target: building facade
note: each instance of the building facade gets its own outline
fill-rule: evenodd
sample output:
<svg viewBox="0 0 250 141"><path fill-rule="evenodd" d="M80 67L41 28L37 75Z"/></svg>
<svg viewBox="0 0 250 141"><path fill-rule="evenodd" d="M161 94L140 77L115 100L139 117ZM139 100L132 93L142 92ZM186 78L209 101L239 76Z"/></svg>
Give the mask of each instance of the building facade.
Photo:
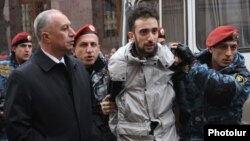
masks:
<svg viewBox="0 0 250 141"><path fill-rule="evenodd" d="M24 31L30 32L33 36L34 43L36 48L38 44L34 35L33 28L33 24L34 20L39 13L45 10L50 9L58 9L62 11L68 17L72 24L72 27L76 30L80 27L87 23L93 24L96 27L100 37L100 41L102 48L103 53L108 53L111 48L119 46L120 22L121 0L1 0L0 5L0 24L1 28L0 33L0 52L8 52L10 48L10 41L15 34L19 32Z"/></svg>

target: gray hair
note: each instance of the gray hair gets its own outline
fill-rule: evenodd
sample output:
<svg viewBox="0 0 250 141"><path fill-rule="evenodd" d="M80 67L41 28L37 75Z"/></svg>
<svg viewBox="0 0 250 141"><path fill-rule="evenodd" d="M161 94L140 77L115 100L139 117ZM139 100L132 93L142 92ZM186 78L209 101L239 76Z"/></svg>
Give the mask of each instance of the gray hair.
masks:
<svg viewBox="0 0 250 141"><path fill-rule="evenodd" d="M56 9L49 9L51 10L47 10L40 13L36 18L34 22L34 32L39 42L41 41L41 34L43 29L47 27L51 24L51 20L50 15L53 13L62 13L62 12Z"/></svg>

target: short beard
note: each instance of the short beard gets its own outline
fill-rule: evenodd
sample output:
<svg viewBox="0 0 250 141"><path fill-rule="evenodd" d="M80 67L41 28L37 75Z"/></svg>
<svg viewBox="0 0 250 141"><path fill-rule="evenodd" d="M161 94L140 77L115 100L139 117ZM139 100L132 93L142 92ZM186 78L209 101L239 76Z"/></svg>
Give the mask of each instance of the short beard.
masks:
<svg viewBox="0 0 250 141"><path fill-rule="evenodd" d="M135 51L137 56L140 58L144 57L149 58L155 56L156 53L158 49L157 43L155 46L154 50L151 52L150 53L145 51L144 46L141 48L138 47L138 44L135 40L134 47L134 51Z"/></svg>

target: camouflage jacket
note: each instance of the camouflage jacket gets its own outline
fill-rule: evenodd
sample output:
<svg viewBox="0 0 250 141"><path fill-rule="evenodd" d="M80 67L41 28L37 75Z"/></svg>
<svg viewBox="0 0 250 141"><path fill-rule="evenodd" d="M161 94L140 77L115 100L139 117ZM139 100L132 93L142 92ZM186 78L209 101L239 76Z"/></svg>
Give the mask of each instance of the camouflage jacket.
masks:
<svg viewBox="0 0 250 141"><path fill-rule="evenodd" d="M177 99L180 109L180 119L181 126L179 129L179 135L181 139L186 141L199 140L203 140L203 126L207 124L240 124L242 115L242 108L244 103L248 97L250 90L250 74L246 67L244 63L244 57L238 53L236 55L232 63L228 66L218 71L214 70L209 67L209 63L211 59L211 55L206 49L196 56L197 60L188 73L183 76L182 79L176 80L175 83Z"/></svg>
<svg viewBox="0 0 250 141"><path fill-rule="evenodd" d="M101 110L100 107L100 103L104 97L108 94L108 89L109 81L110 81L108 72L107 67L107 62L102 54L100 53L98 57L98 58L93 66L93 70L91 74L90 74L92 89L93 87L93 96L95 101L93 102L95 107L97 111Z"/></svg>
<svg viewBox="0 0 250 141"><path fill-rule="evenodd" d="M4 60L0 60L0 110L4 110L2 109L3 107L4 101L6 94L6 86L7 80L11 72L16 69L19 65L14 59L11 59L14 57L9 57L11 58L8 58Z"/></svg>

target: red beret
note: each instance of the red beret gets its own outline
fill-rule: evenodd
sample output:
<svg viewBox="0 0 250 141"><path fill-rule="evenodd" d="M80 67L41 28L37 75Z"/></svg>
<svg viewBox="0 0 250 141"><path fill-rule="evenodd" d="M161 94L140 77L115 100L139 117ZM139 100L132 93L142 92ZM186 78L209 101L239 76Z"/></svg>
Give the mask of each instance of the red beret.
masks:
<svg viewBox="0 0 250 141"><path fill-rule="evenodd" d="M211 31L208 36L206 40L206 43L207 47L210 47L215 45L229 37L231 37L236 40L238 40L239 36L239 32L237 28L233 26L229 26L223 25L225 26L220 26Z"/></svg>
<svg viewBox="0 0 250 141"><path fill-rule="evenodd" d="M32 42L31 35L27 32L22 32L17 34L16 34L12 40L11 43L12 46L15 46L22 43L28 42Z"/></svg>
<svg viewBox="0 0 250 141"><path fill-rule="evenodd" d="M93 25L89 24L85 24L82 28L78 29L78 31L76 32L75 39L75 43L81 35L92 33L97 35L97 33L96 29Z"/></svg>
<svg viewBox="0 0 250 141"><path fill-rule="evenodd" d="M158 37L161 38L165 38L165 30L161 27L159 27L158 30Z"/></svg>

